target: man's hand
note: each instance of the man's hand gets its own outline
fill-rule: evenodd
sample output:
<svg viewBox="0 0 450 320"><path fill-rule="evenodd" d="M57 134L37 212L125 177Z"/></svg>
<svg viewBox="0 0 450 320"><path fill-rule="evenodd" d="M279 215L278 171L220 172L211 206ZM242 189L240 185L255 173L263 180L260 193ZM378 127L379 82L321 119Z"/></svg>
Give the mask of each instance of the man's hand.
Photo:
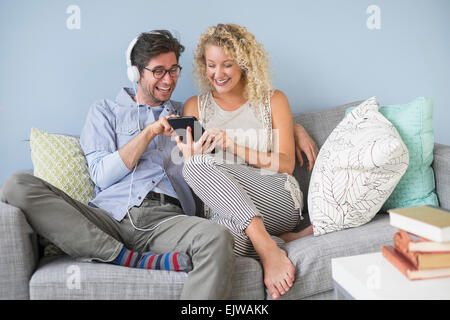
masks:
<svg viewBox="0 0 450 320"><path fill-rule="evenodd" d="M166 136L172 136L172 135L174 131L167 120L167 118L178 117L180 117L176 115L168 115L170 116L163 117L149 125L148 126L151 130L154 136L161 134L165 135Z"/></svg>
<svg viewBox="0 0 450 320"><path fill-rule="evenodd" d="M120 149L118 151L121 158L128 169L131 170L135 167L144 151L145 151L149 143L159 134L163 134L167 136L171 136L174 131L168 122L166 118L173 117L178 117L175 115L169 115L171 116L164 117L146 126L138 135L133 138L125 145Z"/></svg>
<svg viewBox="0 0 450 320"><path fill-rule="evenodd" d="M313 167L317 157L319 151L316 144L306 131L302 125L296 123L294 126L294 132L296 153L300 166L302 167L304 163L303 161L302 152L305 153L308 160L308 170L311 171Z"/></svg>
<svg viewBox="0 0 450 320"><path fill-rule="evenodd" d="M180 136L176 136L175 139L178 147L183 154L185 161L186 161L191 157L196 154L202 154L211 152L216 146L215 140L215 136L207 131L205 131L198 141L194 143L192 136L192 131L191 127L187 127L186 134L186 143L182 143Z"/></svg>

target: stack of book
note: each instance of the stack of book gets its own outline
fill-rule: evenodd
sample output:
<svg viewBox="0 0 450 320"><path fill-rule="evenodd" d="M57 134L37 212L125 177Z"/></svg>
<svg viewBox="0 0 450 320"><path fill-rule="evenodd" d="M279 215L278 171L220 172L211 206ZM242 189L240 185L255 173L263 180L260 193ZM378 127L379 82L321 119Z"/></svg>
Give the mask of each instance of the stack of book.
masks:
<svg viewBox="0 0 450 320"><path fill-rule="evenodd" d="M393 246L382 246L382 255L409 279L412 280L445 277L450 277L450 211L441 208L430 206L420 206L410 208L392 209L388 210L390 217L390 224L400 230L394 236L394 242Z"/></svg>

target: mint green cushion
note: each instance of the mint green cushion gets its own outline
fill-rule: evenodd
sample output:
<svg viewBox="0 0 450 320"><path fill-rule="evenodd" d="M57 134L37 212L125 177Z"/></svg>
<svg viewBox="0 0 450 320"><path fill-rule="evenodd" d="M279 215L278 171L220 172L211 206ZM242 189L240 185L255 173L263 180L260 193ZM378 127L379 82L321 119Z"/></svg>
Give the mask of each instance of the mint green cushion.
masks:
<svg viewBox="0 0 450 320"><path fill-rule="evenodd" d="M382 106L378 109L396 128L408 149L409 153L409 165L407 170L390 196L383 206L381 210L384 211L391 208L399 208L426 205L433 205L438 206L438 200L435 191L435 183L434 174L431 164L433 160L434 138L432 114L433 114L433 102L430 98L424 97L419 97L406 104ZM354 108L348 108L346 113L350 112Z"/></svg>

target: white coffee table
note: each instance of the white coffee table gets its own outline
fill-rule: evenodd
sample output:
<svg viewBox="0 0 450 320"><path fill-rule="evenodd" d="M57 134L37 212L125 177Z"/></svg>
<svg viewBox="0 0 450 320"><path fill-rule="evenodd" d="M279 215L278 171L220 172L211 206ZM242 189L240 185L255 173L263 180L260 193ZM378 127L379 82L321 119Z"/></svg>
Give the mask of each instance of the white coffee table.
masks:
<svg viewBox="0 0 450 320"><path fill-rule="evenodd" d="M383 300L403 300L407 299L416 300L446 300L450 299L450 277L446 278L419 280L411 281L399 271L378 252L369 254L337 258L332 259L332 276L335 286L335 299L342 299Z"/></svg>

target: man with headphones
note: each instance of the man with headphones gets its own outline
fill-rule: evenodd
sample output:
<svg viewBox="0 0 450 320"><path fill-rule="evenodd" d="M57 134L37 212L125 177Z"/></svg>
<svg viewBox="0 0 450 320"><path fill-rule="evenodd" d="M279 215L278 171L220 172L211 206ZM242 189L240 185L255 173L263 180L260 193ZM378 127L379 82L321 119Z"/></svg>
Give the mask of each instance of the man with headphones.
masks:
<svg viewBox="0 0 450 320"><path fill-rule="evenodd" d="M95 184L95 198L87 205L72 199L63 192L50 184L30 174L20 173L12 175L3 187L4 201L22 209L29 223L37 233L53 242L66 253L81 261L107 262L134 268L177 270L188 272L180 299L227 299L231 291L231 279L234 268L233 237L225 227L196 216L200 209L189 187L181 175L182 161L173 161L175 154L179 155L176 143L171 137L173 131L166 118L182 114L182 103L170 100L181 71L178 61L184 47L167 30L158 30L142 34L131 42L126 54L128 77L137 88L123 88L114 101L102 100L94 103L89 112L79 141L86 156L91 177Z"/></svg>

